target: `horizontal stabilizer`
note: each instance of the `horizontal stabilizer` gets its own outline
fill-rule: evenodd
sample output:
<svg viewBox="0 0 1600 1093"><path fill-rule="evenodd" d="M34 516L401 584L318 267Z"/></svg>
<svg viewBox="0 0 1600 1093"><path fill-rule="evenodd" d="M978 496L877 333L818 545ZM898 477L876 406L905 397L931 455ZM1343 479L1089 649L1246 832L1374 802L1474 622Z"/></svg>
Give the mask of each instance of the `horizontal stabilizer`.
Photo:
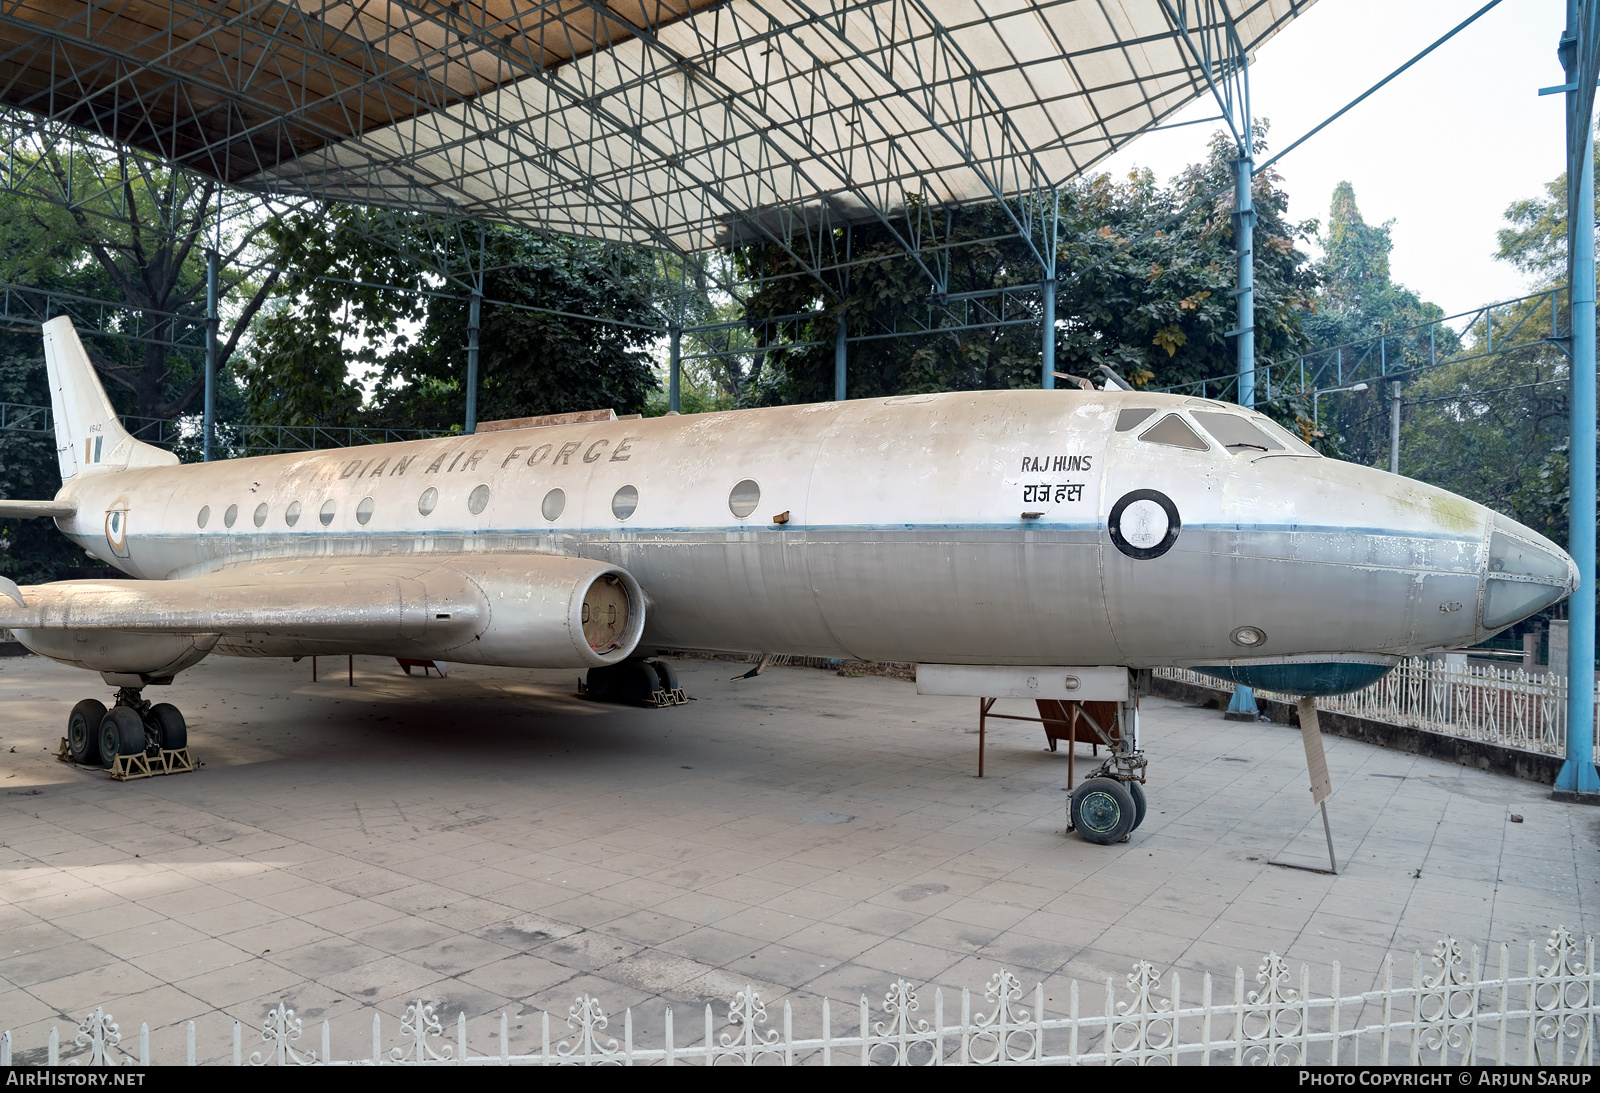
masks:
<svg viewBox="0 0 1600 1093"><path fill-rule="evenodd" d="M68 518L75 514L76 505L70 502L32 500L0 500L0 519L16 519L41 517Z"/></svg>

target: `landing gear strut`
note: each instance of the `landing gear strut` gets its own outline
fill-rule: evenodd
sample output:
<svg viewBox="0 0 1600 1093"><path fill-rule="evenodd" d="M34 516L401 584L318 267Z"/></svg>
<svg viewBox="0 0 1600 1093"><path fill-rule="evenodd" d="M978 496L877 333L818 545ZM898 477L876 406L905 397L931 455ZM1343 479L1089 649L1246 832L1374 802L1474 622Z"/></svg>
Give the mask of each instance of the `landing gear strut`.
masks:
<svg viewBox="0 0 1600 1093"><path fill-rule="evenodd" d="M1085 719L1108 749L1108 757L1098 770L1073 791L1068 804L1068 830L1077 832L1088 841L1099 844L1109 844L1125 840L1142 823L1147 811L1145 795L1142 788L1147 760L1137 741L1137 701L1135 697L1118 705L1116 733L1112 733L1089 718Z"/></svg>
<svg viewBox="0 0 1600 1093"><path fill-rule="evenodd" d="M140 689L125 687L117 691L113 705L109 710L98 700L86 699L77 703L69 714L67 732L59 758L85 766L99 766L112 772L112 778L123 779L194 769L187 748L187 727L180 710L168 703L151 703L143 698Z"/></svg>

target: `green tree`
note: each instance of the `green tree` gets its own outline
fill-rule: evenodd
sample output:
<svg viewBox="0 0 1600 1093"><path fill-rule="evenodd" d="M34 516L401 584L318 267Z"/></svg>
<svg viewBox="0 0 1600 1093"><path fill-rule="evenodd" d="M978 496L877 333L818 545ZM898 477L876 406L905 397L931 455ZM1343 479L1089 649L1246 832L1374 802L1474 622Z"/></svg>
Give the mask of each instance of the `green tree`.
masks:
<svg viewBox="0 0 1600 1093"><path fill-rule="evenodd" d="M1235 275L1231 144L1219 133L1205 157L1164 188L1145 170L1119 181L1102 174L1066 186L1054 208L1057 238L1057 370L1091 376L1104 364L1139 384L1165 386L1232 373ZM1038 385L1041 356L1037 293L1019 294L988 312L945 310L929 297L929 280L881 226L855 227L850 241L855 262L841 298L828 295L790 256L804 241L746 247L740 257L746 272L759 286L748 303L752 327L776 316L821 312L793 333L803 347L773 351L760 385L762 401L809 401L832 395L833 341L842 314L852 338L904 329L913 314L935 329L922 337L852 342L849 352L848 395L858 397L918 391L1029 387ZM1315 222L1293 222L1278 177L1268 172L1254 181L1258 350L1264 354L1288 353L1306 344L1301 321L1309 314L1316 277L1298 244L1315 232ZM912 210L939 241L950 295L1037 285L1043 274L1034 250L1017 235L1016 224L1029 209L989 203L956 210Z"/></svg>
<svg viewBox="0 0 1600 1093"><path fill-rule="evenodd" d="M350 206L337 206L272 225L271 233L296 260L268 314L258 323L247 378L254 421L290 424L361 424L433 428L459 427L464 419L469 286L481 271L479 420L600 408L640 413L657 381L649 354L662 321L650 303L656 273L653 257L633 247L559 239L522 229L444 222L431 217ZM375 392L366 405L354 371L364 371Z"/></svg>
<svg viewBox="0 0 1600 1093"><path fill-rule="evenodd" d="M261 251L256 233L264 218L252 203L218 215L218 184L165 166L139 152L103 146L68 129L15 112L0 112L0 137L8 146L8 186L0 197L0 281L41 292L15 291L12 300L45 318L45 291L122 305L97 315L92 328L82 330L86 348L116 405L126 413L167 420L194 409L204 387L203 338L206 303L205 251L212 246L220 252L219 292L226 304L219 336L219 373L223 374L275 283L282 254ZM259 262L270 271L259 278L252 268ZM97 329L134 338L94 336Z"/></svg>
<svg viewBox="0 0 1600 1093"><path fill-rule="evenodd" d="M82 551L59 533L52 519L0 519L0 574L26 585L59 579L70 569L90 564ZM0 431L0 497L32 499L52 498L61 485L53 435L45 432L9 429ZM48 407L50 400L36 334L0 331L0 401Z"/></svg>
<svg viewBox="0 0 1600 1093"><path fill-rule="evenodd" d="M1456 353L1458 341L1448 329L1410 334L1401 332L1444 316L1443 310L1391 278L1392 222L1368 224L1360 212L1352 184L1340 182L1332 195L1327 232L1321 239L1324 255L1317 268L1322 283L1315 297L1315 311L1303 324L1311 340L1312 356L1307 366L1326 365L1321 385L1335 385L1334 355L1338 353L1346 370L1359 366L1370 368L1381 354L1388 371L1404 371ZM1325 452L1370 465L1388 466L1388 385L1371 381L1368 391L1343 393L1322 400L1318 442Z"/></svg>
<svg viewBox="0 0 1600 1093"><path fill-rule="evenodd" d="M605 408L622 413L641 413L658 382L648 349L656 343L662 322L651 303L656 261L646 252L613 244L560 239L521 229L486 228L481 253L486 263L483 285L485 299L480 318L479 421ZM410 344L384 358L375 415L385 423L447 427L463 420L469 304L458 295L429 298L422 328Z"/></svg>

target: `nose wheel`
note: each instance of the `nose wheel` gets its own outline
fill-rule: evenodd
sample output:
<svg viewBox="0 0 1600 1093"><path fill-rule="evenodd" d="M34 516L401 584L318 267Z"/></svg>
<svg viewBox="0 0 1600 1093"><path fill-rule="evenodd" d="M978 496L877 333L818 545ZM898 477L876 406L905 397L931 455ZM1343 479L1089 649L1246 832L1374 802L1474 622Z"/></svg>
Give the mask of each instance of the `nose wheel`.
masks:
<svg viewBox="0 0 1600 1093"><path fill-rule="evenodd" d="M125 688L118 691L111 709L93 698L78 702L69 713L67 731L58 758L85 766L97 766L109 771L114 779L121 780L194 770L187 746L187 725L180 711L170 703L149 703L137 689Z"/></svg>
<svg viewBox="0 0 1600 1093"><path fill-rule="evenodd" d="M1124 841L1140 826L1147 813L1147 800L1142 786L1147 759L1137 745L1137 702L1130 701L1119 704L1117 730L1114 734L1105 730L1091 718L1085 720L1107 746L1109 755L1100 768L1073 791L1068 804L1068 831L1075 831L1088 842L1104 845Z"/></svg>

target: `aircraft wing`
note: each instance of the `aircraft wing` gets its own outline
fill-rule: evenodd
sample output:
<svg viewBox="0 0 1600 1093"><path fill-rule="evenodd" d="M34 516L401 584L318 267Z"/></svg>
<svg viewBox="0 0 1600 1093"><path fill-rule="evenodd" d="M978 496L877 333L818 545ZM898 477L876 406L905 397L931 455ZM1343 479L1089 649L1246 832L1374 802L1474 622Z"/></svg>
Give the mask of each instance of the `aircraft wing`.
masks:
<svg viewBox="0 0 1600 1093"><path fill-rule="evenodd" d="M465 554L404 560L378 558L260 561L231 566L199 577L161 581L125 580L79 580L21 587L0 577L0 627L22 632L24 642L47 639L50 632L112 631L135 635L221 635L223 643L248 634L265 655L334 651L366 652L549 667L605 663L628 656L643 629L645 598L629 574L606 563L562 556Z"/></svg>
<svg viewBox="0 0 1600 1093"><path fill-rule="evenodd" d="M0 519L9 518L13 519L43 517L54 517L65 518L73 516L76 511L76 505L71 502L32 500L0 500Z"/></svg>

